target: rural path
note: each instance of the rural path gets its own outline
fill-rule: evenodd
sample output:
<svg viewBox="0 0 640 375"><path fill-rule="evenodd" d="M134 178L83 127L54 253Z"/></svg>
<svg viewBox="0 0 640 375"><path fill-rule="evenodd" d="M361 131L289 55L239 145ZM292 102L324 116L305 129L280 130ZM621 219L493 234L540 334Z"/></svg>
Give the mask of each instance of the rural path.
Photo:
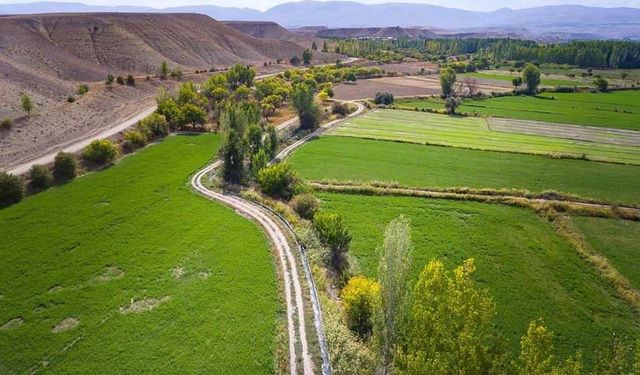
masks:
<svg viewBox="0 0 640 375"><path fill-rule="evenodd" d="M135 125L141 120L154 112L157 107L155 103L140 109L140 111L123 121L104 128L98 129L81 137L73 139L49 148L39 153L0 169L2 171L15 175L19 175L27 173L31 167L36 164L48 164L53 162L55 157L60 151L72 153L79 152L90 143L95 140L109 138ZM275 76L283 72L275 72L256 76L255 79L258 80ZM349 58L342 62L344 64L349 64L359 60L356 58Z"/></svg>
<svg viewBox="0 0 640 375"><path fill-rule="evenodd" d="M310 268L304 251L295 239L295 235L290 224L283 218L267 208L234 195L212 190L203 184L203 178L217 169L222 163L221 159L217 159L195 174L191 180L192 187L198 192L208 198L218 201L235 209L238 214L255 220L265 231L275 246L283 276L287 315L287 328L289 340L289 352L290 374L298 374L298 340L300 345L302 364L302 374L310 375L314 373L314 365L309 352L305 318L305 298L298 270L299 266L288 238L293 238L296 243L310 294L309 298L312 305L315 327L322 358L322 375L331 375L331 370L322 321L321 308ZM283 160L294 150L321 133L338 125L347 118L331 121L330 122L285 148L278 154L274 160ZM357 116L364 111L364 105L356 103L357 109L346 118ZM279 130L297 123L297 117L280 125Z"/></svg>

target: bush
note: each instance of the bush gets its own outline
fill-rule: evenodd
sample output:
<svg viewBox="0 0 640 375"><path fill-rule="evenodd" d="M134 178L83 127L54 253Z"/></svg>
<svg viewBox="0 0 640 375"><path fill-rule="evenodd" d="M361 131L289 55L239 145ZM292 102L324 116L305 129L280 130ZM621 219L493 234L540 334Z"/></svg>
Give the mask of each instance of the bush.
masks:
<svg viewBox="0 0 640 375"><path fill-rule="evenodd" d="M81 84L78 86L77 93L78 95L82 95L86 94L89 90L89 86L86 84Z"/></svg>
<svg viewBox="0 0 640 375"><path fill-rule="evenodd" d="M59 152L56 156L54 160L54 165L53 174L56 179L63 180L69 180L75 178L77 174L77 162L75 156L70 153Z"/></svg>
<svg viewBox="0 0 640 375"><path fill-rule="evenodd" d="M11 129L13 124L11 119L7 118L3 120L0 123L0 130L9 130Z"/></svg>
<svg viewBox="0 0 640 375"><path fill-rule="evenodd" d="M380 294L380 285L375 281L362 276L351 277L341 293L341 298L343 302L347 323L350 329L357 334L360 338L365 339L371 335L373 327L373 316Z"/></svg>
<svg viewBox="0 0 640 375"><path fill-rule="evenodd" d="M125 84L124 79L122 76L118 76L116 79L117 84L123 85Z"/></svg>
<svg viewBox="0 0 640 375"><path fill-rule="evenodd" d="M349 107L346 103L336 102L332 104L332 110L331 108L332 113L338 115L342 116L346 116L349 112Z"/></svg>
<svg viewBox="0 0 640 375"><path fill-rule="evenodd" d="M24 194L24 186L22 181L20 177L5 173L6 172L0 172L0 206L7 206L11 204L19 202L23 198Z"/></svg>
<svg viewBox="0 0 640 375"><path fill-rule="evenodd" d="M319 207L319 203L318 199L311 194L300 194L293 198L290 204L293 210L301 217L308 220L312 220Z"/></svg>
<svg viewBox="0 0 640 375"><path fill-rule="evenodd" d="M126 84L129 86L134 86L135 84L135 78L130 74L129 74L126 79Z"/></svg>
<svg viewBox="0 0 640 375"><path fill-rule="evenodd" d="M378 105L390 105L394 103L394 97L392 93L386 92L377 92L374 98L374 103Z"/></svg>
<svg viewBox="0 0 640 375"><path fill-rule="evenodd" d="M125 147L129 150L133 150L142 147L146 144L147 139L144 133L139 130L129 130L124 133Z"/></svg>
<svg viewBox="0 0 640 375"><path fill-rule="evenodd" d="M74 103L76 100L74 96L71 95L67 97L67 102L70 103Z"/></svg>
<svg viewBox="0 0 640 375"><path fill-rule="evenodd" d="M106 164L111 163L119 156L119 151L116 145L112 141L108 140L94 140L84 149L83 154L83 158L88 161L97 164Z"/></svg>
<svg viewBox="0 0 640 375"><path fill-rule="evenodd" d="M598 89L598 91L604 92L608 91L609 82L606 79L599 77L594 80L594 83Z"/></svg>
<svg viewBox="0 0 640 375"><path fill-rule="evenodd" d="M37 189L42 189L50 187L53 183L53 178L52 174L48 168L44 165L34 164L30 169L29 173L31 186Z"/></svg>
<svg viewBox="0 0 640 375"><path fill-rule="evenodd" d="M139 122L138 127L139 131L146 137L145 141L152 138L157 137L161 137L165 136L169 134L170 129L169 125L165 116L157 113L153 113Z"/></svg>
<svg viewBox="0 0 640 375"><path fill-rule="evenodd" d="M314 215L314 226L322 243L329 248L331 256L330 262L334 269L340 274L346 267L346 255L351 240L351 236L342 217L336 214L319 212Z"/></svg>
<svg viewBox="0 0 640 375"><path fill-rule="evenodd" d="M293 195L297 181L297 177L291 166L287 163L278 163L262 169L258 172L258 182L262 192L275 198L281 198L287 200L291 199Z"/></svg>

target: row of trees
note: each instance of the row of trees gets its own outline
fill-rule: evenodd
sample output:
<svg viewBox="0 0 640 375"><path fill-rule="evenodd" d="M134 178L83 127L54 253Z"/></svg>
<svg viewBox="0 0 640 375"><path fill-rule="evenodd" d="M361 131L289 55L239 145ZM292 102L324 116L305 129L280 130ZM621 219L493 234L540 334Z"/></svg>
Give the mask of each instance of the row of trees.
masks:
<svg viewBox="0 0 640 375"><path fill-rule="evenodd" d="M587 371L580 352L564 360L554 356L552 331L548 329L542 319L531 321L520 342L520 352L514 356L507 348L506 342L496 327L496 307L489 292L474 281L475 263L471 258L452 271L447 270L441 261L433 260L426 264L413 287L409 287L409 275L412 263L411 255L410 221L402 216L390 222L386 229L380 255L377 281L359 275L352 277L340 293L346 323L354 336L376 355L372 356L365 351L357 350L358 345L333 347L332 358L339 362L336 367L343 369L357 363L357 368L347 373L360 374L488 374L555 375L566 374L638 374L640 370L640 341L633 346L631 342L614 336L611 342L596 353L593 370Z"/></svg>

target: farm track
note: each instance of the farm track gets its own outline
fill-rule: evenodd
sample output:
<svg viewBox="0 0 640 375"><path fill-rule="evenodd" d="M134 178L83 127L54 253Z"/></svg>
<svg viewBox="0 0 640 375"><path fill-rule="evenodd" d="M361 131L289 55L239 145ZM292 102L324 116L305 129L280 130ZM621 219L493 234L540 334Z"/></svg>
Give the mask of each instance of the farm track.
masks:
<svg viewBox="0 0 640 375"><path fill-rule="evenodd" d="M295 238L291 225L267 208L234 195L217 192L208 188L202 183L202 179L222 165L222 161L217 159L194 175L191 180L192 187L198 192L208 198L215 200L231 207L239 214L254 220L263 228L275 246L283 276L285 296L287 308L287 330L289 338L289 357L291 374L298 374L298 357L302 360L302 374L307 375L314 374L314 365L310 355L306 331L303 289L298 271L299 266L296 260L286 232L288 230L290 238ZM323 361L321 372L325 375L331 374L331 370L322 322L321 309L313 280L306 256L300 245L297 244L309 290L318 340ZM285 148L278 154L274 160L283 160L293 151L311 139L340 124L344 119L339 119L328 123ZM278 131L293 125L297 122L297 118L288 121L278 127ZM356 103L358 108L349 117L357 116L364 111L364 105ZM299 341L301 351L300 356L296 353Z"/></svg>

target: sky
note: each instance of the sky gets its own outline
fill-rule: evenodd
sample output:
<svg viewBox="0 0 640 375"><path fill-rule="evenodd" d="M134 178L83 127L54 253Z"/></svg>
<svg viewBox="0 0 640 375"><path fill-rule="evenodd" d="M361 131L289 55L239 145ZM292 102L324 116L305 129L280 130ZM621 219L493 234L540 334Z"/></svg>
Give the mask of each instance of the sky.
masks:
<svg viewBox="0 0 640 375"><path fill-rule="evenodd" d="M430 4L472 10L489 11L505 7L509 7L515 9L546 5L571 4L606 7L615 7L622 6L640 8L640 0L458 0L454 1L448 0L355 0L364 3L406 2ZM159 2L155 0L0 0L0 4L5 3L25 3L37 1L49 1L80 2L93 5L129 5L157 7L165 7L191 5L213 5L233 7L245 7L264 10L276 5L290 1L291 0L167 0Z"/></svg>

